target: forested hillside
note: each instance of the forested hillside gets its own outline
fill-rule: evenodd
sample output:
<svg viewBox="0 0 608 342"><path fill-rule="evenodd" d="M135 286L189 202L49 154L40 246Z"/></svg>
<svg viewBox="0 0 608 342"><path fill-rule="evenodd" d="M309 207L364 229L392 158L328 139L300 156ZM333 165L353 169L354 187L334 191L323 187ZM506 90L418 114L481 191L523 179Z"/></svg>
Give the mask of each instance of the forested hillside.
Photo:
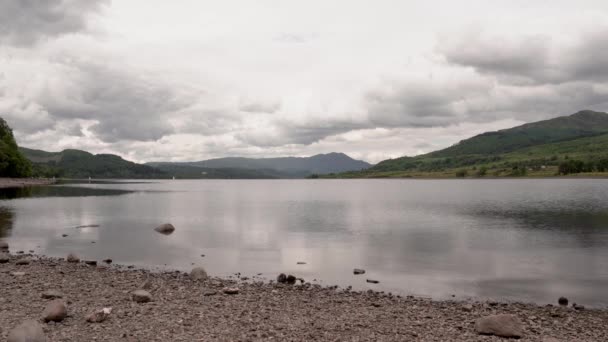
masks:
<svg viewBox="0 0 608 342"><path fill-rule="evenodd" d="M34 175L44 177L79 178L149 178L167 178L165 173L152 167L131 162L113 154L102 154L94 155L85 151L69 149L61 152L49 152L24 148L20 148L24 154L33 164L33 171Z"/></svg>
<svg viewBox="0 0 608 342"><path fill-rule="evenodd" d="M14 138L12 130L4 119L0 118L0 177L27 177L31 175L31 165L27 159L23 156L19 150L16 142Z"/></svg>

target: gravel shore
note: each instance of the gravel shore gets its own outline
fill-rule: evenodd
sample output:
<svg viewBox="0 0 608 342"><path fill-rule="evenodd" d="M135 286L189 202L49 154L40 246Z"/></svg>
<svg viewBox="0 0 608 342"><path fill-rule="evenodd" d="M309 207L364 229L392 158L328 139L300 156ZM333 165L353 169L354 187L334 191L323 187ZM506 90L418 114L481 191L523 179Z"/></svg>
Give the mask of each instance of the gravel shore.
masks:
<svg viewBox="0 0 608 342"><path fill-rule="evenodd" d="M264 340L287 341L504 341L501 337L477 334L475 323L478 318L496 314L513 314L521 321L523 341L608 341L608 311L558 306L543 306L515 303L440 301L410 297L404 298L376 292L359 292L308 284L288 285L251 280L232 280L204 277L204 270L197 273L198 280L183 272L154 272L118 266L95 265L34 256L4 254L9 257L0 267L0 340L5 341L12 329L28 319L38 321L49 341L253 341ZM58 322L43 323L43 311L58 295L67 305L67 317ZM87 322L87 316L105 308L112 308L111 312L102 323ZM147 303L146 290L152 298Z"/></svg>
<svg viewBox="0 0 608 342"><path fill-rule="evenodd" d="M51 179L45 179L23 178L0 178L0 189L11 188L18 188L30 186L48 185L56 183Z"/></svg>

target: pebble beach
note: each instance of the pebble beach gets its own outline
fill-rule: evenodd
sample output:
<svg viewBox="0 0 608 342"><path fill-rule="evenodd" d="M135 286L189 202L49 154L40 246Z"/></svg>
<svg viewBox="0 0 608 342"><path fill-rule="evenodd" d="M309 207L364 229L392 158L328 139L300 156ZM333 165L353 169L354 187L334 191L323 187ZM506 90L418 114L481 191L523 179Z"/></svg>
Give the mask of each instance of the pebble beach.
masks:
<svg viewBox="0 0 608 342"><path fill-rule="evenodd" d="M80 261L77 257L70 260L3 253L0 267L0 340L18 341L14 332L29 324L49 341L504 341L509 334L523 341L608 341L608 310L556 305L543 306L521 303L438 301L426 298L404 297L372 291L359 292L341 288L321 286L299 281L292 285L268 281L245 279L223 279L207 276L203 269L187 273L176 271L156 272L96 261Z"/></svg>

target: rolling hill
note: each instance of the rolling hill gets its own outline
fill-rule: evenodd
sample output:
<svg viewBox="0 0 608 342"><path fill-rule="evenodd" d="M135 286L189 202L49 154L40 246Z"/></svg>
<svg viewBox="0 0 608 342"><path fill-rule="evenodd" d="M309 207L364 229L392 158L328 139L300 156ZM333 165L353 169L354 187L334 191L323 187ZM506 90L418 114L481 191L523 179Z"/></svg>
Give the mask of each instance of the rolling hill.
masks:
<svg viewBox="0 0 608 342"><path fill-rule="evenodd" d="M53 152L24 148L20 148L21 153L33 164L33 174L40 177L83 178L162 179L175 177L180 179L265 179L288 178L304 178L315 173L327 173L351 170L359 170L370 166L370 164L352 159L342 153L333 153L305 158L292 157L263 159L235 158L225 158L199 162L169 163L155 162L157 163L139 164L125 160L117 155L107 154L101 154L95 155L85 151L70 149L59 152Z"/></svg>
<svg viewBox="0 0 608 342"><path fill-rule="evenodd" d="M585 110L572 115L531 123L500 131L484 133L462 141L445 149L413 157L404 157L386 160L364 171L340 174L340 177L447 177L472 175L513 176L531 175L548 176L560 173L560 165L576 160L586 165L583 169L587 172L604 172L602 168L594 164L602 164L604 159L608 159L608 114Z"/></svg>
<svg viewBox="0 0 608 342"><path fill-rule="evenodd" d="M168 175L157 169L125 160L117 155L107 154L102 154L94 155L85 151L70 149L59 152L49 152L24 148L20 148L21 152L33 163L34 175L48 177L75 178L143 178L147 179L154 178L167 178Z"/></svg>
<svg viewBox="0 0 608 342"><path fill-rule="evenodd" d="M249 158L241 158L237 157L213 159L195 162L177 163L147 163L147 165L166 170L168 166L196 167L207 170L212 169L229 169L256 170L261 173L275 178L299 178L308 176L314 174L323 174L336 173L348 171L356 171L369 168L372 165L363 161L353 159L342 153L330 153L326 154L320 154L308 157L259 158L261 159Z"/></svg>

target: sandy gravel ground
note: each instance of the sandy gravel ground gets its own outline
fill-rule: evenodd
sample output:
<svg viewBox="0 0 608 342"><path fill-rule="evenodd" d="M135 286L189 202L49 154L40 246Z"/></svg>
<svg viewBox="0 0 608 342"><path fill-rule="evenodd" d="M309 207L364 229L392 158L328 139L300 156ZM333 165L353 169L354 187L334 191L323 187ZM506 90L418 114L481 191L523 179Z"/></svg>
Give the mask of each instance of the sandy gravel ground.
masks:
<svg viewBox="0 0 608 342"><path fill-rule="evenodd" d="M479 335L474 328L476 319L489 315L506 313L516 315L523 323L523 341L608 341L608 311L512 303L437 301L412 297L404 298L381 293L352 291L307 284L287 285L250 280L230 280L211 278L201 281L193 281L188 273L176 272L153 273L121 266L93 266L82 263L68 263L62 260L21 255L10 255L8 262L0 264L0 340L5 341L11 329L27 319L39 320L49 341L254 341L264 340L285 341L505 341L502 337ZM68 316L61 322L42 323L42 313L51 300L40 297L47 290L55 290L61 294L68 307ZM111 315L102 323L88 323L84 317L101 308L112 308ZM136 303L131 292L144 287L151 294L152 302ZM224 294L225 287L238 288L238 294ZM18 260L29 259L29 264L18 265Z"/></svg>

